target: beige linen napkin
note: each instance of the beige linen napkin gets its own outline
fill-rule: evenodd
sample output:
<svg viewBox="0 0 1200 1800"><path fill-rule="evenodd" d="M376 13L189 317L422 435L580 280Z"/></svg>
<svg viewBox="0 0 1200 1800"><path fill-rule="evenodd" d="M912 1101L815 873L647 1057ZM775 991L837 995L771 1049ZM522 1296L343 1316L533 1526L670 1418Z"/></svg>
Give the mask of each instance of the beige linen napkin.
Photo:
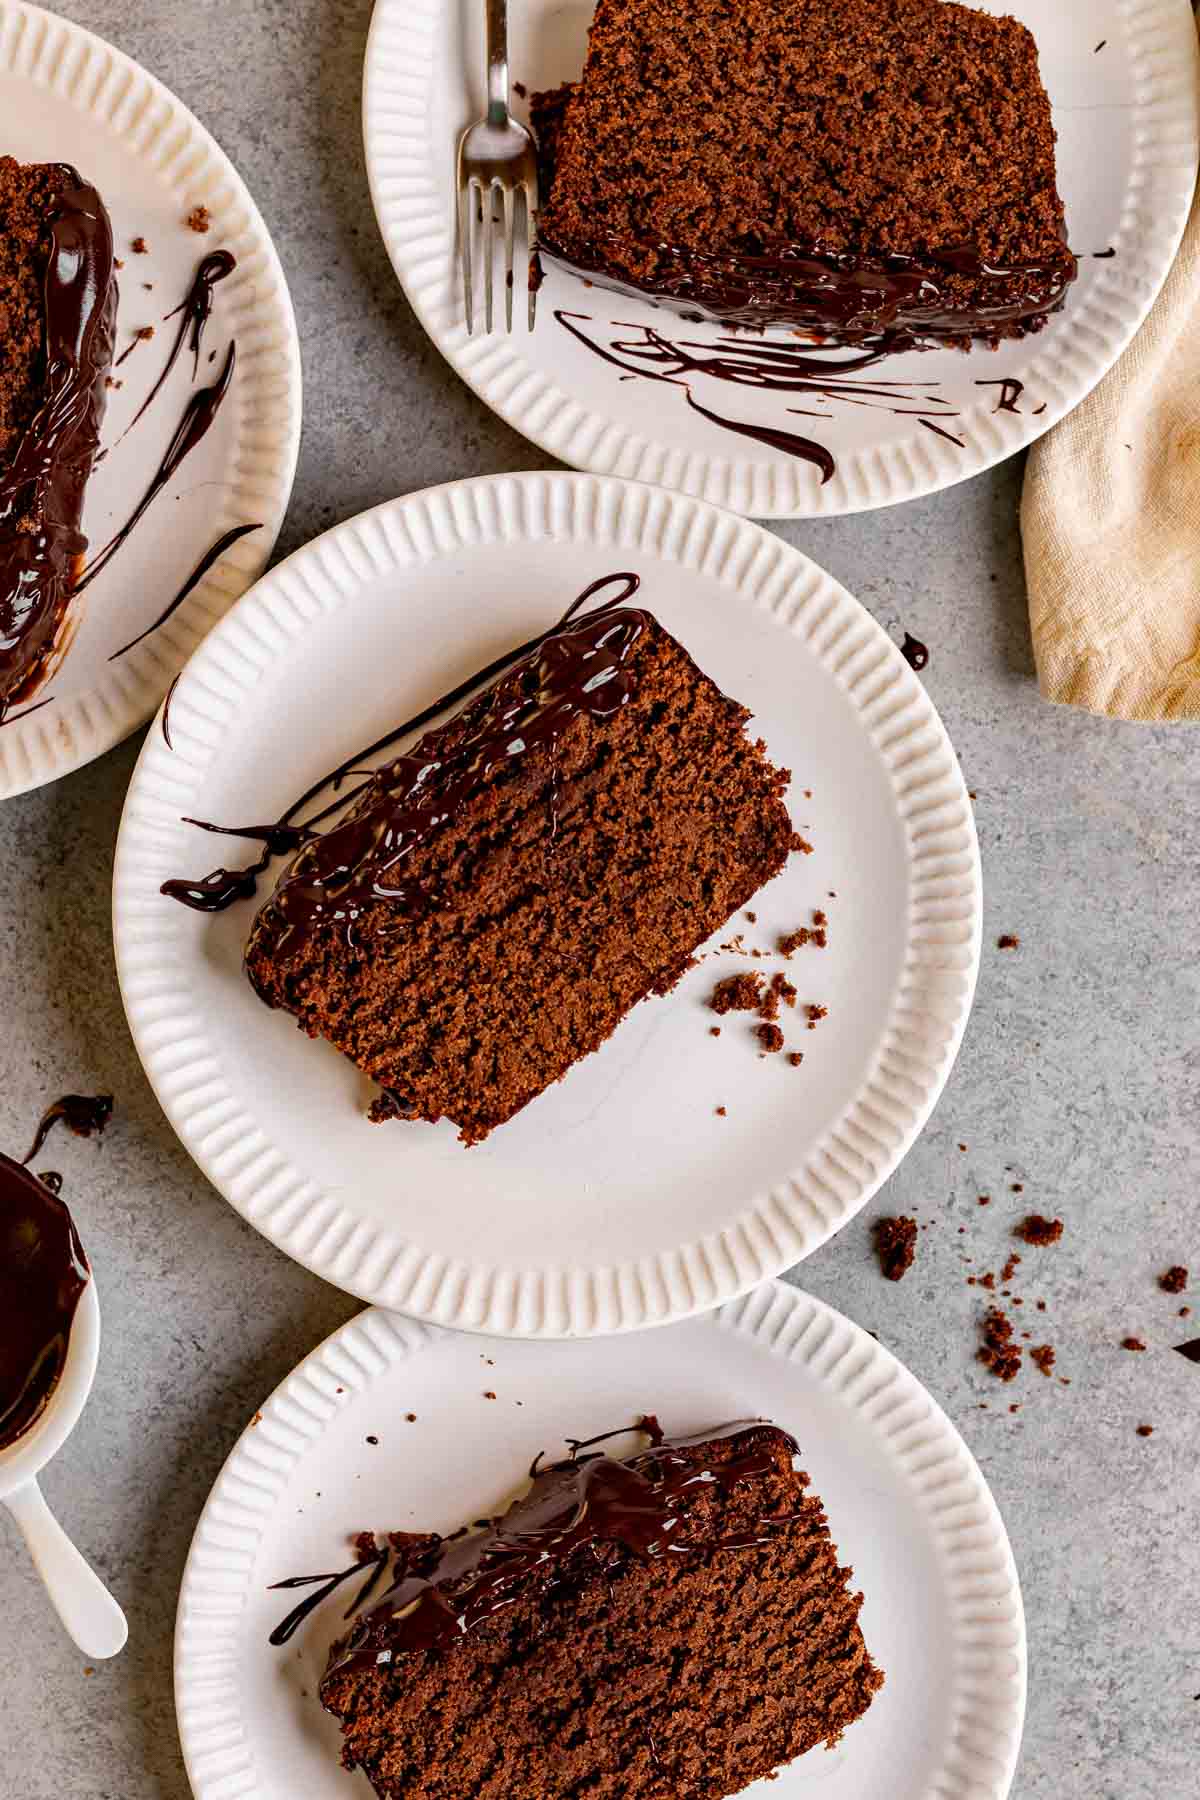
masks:
<svg viewBox="0 0 1200 1800"><path fill-rule="evenodd" d="M1086 401L1031 449L1024 489L1021 519L1033 641L1040 689L1047 699L1128 720L1200 720L1200 200L1198 195L1177 261L1148 319L1118 364Z"/></svg>

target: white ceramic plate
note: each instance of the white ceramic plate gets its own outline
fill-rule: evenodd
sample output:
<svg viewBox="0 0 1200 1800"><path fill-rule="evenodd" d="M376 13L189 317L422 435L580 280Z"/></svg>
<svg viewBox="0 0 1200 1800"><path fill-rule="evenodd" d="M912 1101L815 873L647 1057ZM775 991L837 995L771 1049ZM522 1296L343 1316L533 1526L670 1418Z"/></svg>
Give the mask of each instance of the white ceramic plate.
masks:
<svg viewBox="0 0 1200 1800"><path fill-rule="evenodd" d="M640 327L653 325L669 338L712 344L722 333L714 326L687 326L645 303L616 297L549 268L534 336L468 336L453 252L453 147L460 128L483 113L482 7L461 0L377 0L364 73L364 129L372 195L385 242L412 305L438 348L488 405L541 447L577 467L655 482L761 518L854 512L902 501L970 477L1029 443L1076 405L1110 368L1139 325L1170 266L1186 219L1195 177L1197 152L1196 33L1188 0L986 0L984 10L1017 15L1036 35L1057 129L1060 178L1072 246L1085 255L1065 309L1040 335L990 351L936 351L894 358L862 380L912 382L939 402L926 410L937 431L885 400L860 405L754 394L701 374L692 382L696 401L729 418L805 432L835 454L837 474L824 486L812 465L747 441L696 415L680 390L623 376L575 342L554 318L556 307L590 315L582 329L602 343L639 341ZM510 9L512 74L533 92L579 75L593 0L521 0ZM997 410L999 388L975 385L1010 376L1024 383L1019 414ZM828 411L828 419L791 419L785 408L798 404ZM1093 259L1112 246L1112 260Z"/></svg>
<svg viewBox="0 0 1200 1800"><path fill-rule="evenodd" d="M746 1793L772 1800L1005 1800L1020 1742L1025 1690L1024 1621L1016 1571L998 1511L977 1466L952 1425L915 1378L866 1333L820 1302L773 1282L719 1313L643 1337L553 1347L443 1334L374 1310L345 1325L284 1381L233 1450L200 1518L182 1583L176 1628L175 1703L195 1800L348 1800L368 1787L337 1767L339 1732L314 1695L344 1604L326 1603L285 1650L269 1648L267 1637L298 1596L267 1591L269 1582L349 1564L348 1537L359 1529L448 1529L505 1505L537 1450L560 1453L564 1435L588 1436L655 1410L668 1431L688 1431L747 1414L768 1415L798 1437L801 1462L826 1506L835 1543L865 1595L861 1628L887 1682L869 1711L833 1752L817 1749Z"/></svg>
<svg viewBox="0 0 1200 1800"><path fill-rule="evenodd" d="M90 33L21 0L0 0L0 152L25 161L69 161L99 189L112 219L119 270L118 352L128 347L136 330L151 324L156 332L116 370L101 439L110 452L98 465L87 490L83 526L93 551L108 542L147 487L193 390L192 360L185 350L155 403L122 443L116 444L160 373L177 326L163 317L182 300L202 255L222 247L234 253L238 267L214 290L214 312L205 335L198 383L213 384L232 338L238 346L233 384L212 428L107 567L75 604L70 646L58 669L33 698L38 710L15 709L0 729L0 798L41 785L102 754L150 717L198 640L266 566L291 492L300 436L301 374L295 323L282 269L257 208L229 160L181 102L136 63ZM164 626L115 662L108 659L158 619L212 545L231 527L256 522L261 528L234 544ZM188 229L184 221L198 204L212 214L207 235ZM130 242L141 236L148 253L134 254Z"/></svg>
<svg viewBox="0 0 1200 1800"><path fill-rule="evenodd" d="M215 1186L267 1237L329 1280L363 1297L440 1324L519 1335L594 1334L664 1322L720 1303L803 1258L864 1204L914 1140L944 1082L966 1021L978 958L982 898L972 810L953 750L922 686L880 628L828 575L764 530L717 509L645 486L585 475L537 474L465 482L390 503L329 532L270 573L200 647L170 701L171 747L152 731L130 787L115 870L115 940L122 991L138 1050L170 1120ZM604 1047L479 1146L464 1150L452 1125L373 1126L363 1118L371 1090L348 1062L260 1003L240 970L251 907L201 917L159 894L163 880L251 859L255 847L198 833L182 815L230 825L274 818L317 777L504 651L552 623L584 585L619 568L640 573L643 600L725 690L750 706L775 762L794 770L790 814L815 845L756 897L757 924L731 923L762 947L826 909L831 946L800 951L789 966L803 1004L827 1005L830 1016L810 1032L797 1011L782 1020L804 1066L761 1056L745 1016L727 1017L718 1040L705 1001L717 978L735 969L780 967L714 954L665 999L639 1005Z"/></svg>

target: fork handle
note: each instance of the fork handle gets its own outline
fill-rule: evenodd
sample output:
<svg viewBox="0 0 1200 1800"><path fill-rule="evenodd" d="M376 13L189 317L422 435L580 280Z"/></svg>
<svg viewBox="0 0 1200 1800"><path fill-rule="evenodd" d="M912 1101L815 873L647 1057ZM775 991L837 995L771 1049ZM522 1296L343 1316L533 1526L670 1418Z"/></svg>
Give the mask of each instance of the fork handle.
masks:
<svg viewBox="0 0 1200 1800"><path fill-rule="evenodd" d="M508 0L486 0L486 24L488 79L488 119L491 124L503 125L508 123L510 94L508 56Z"/></svg>

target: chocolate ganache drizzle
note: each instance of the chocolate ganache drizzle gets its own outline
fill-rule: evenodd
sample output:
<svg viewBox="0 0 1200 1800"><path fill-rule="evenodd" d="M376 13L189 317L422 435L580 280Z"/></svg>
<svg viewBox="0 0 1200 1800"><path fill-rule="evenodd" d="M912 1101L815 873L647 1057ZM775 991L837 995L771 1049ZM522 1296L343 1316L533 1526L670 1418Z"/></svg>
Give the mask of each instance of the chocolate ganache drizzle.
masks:
<svg viewBox="0 0 1200 1800"><path fill-rule="evenodd" d="M624 664L650 620L648 613L626 605L641 585L637 574L619 572L592 583L553 626L505 654L313 784L273 824L226 828L189 818L198 828L262 843L263 855L242 869L218 869L198 881L174 880L164 883L161 892L200 912L217 912L251 895L274 857L296 854L255 924L255 943L269 939L273 955L288 958L322 924L333 920L351 930L364 907L382 901L401 909L420 908L424 897L405 879L404 860L476 790L493 768L523 755L537 744L552 745L577 715L609 718L631 698L632 676ZM401 755L302 822L297 819L327 788L336 791L361 764L423 727L482 688L476 699ZM580 617L590 602L615 583L618 594ZM346 816L320 834L317 828L348 807Z"/></svg>
<svg viewBox="0 0 1200 1800"><path fill-rule="evenodd" d="M204 438L214 422L230 388L236 363L236 345L231 342L221 371L213 385L198 389L190 395L183 413L151 481L129 517L88 566L76 583L74 593L81 593L102 572L119 550L158 496L166 487L186 458Z"/></svg>
<svg viewBox="0 0 1200 1800"><path fill-rule="evenodd" d="M0 1153L0 1449L9 1447L38 1421L60 1378L66 1362L70 1332L78 1303L89 1278L88 1263L69 1212L52 1187Z"/></svg>
<svg viewBox="0 0 1200 1800"><path fill-rule="evenodd" d="M214 286L235 270L236 260L230 251L222 249L207 254L199 263L189 288L180 304L165 316L165 322L177 317L180 321L175 338L161 372L122 436L128 435L156 398L171 372L186 340L193 357L193 380L198 376L200 352L205 328L212 313Z"/></svg>
<svg viewBox="0 0 1200 1800"><path fill-rule="evenodd" d="M836 472L835 459L826 446L787 427L734 420L709 408L696 400L691 383L699 376L766 393L804 395L820 401L880 407L897 415L911 415L946 437L951 435L931 420L959 416L946 398L927 391L938 383L874 377L864 382L860 376L892 355L917 347L912 335L892 331L848 353L842 345L768 342L764 339L721 336L711 343L669 338L650 325L613 325L615 329L639 334L601 342L581 329L591 315L557 310L554 317L575 340L601 360L622 371L622 379L637 378L662 382L682 390L689 407L718 426L809 462L818 468L824 485ZM788 415L828 419L834 415L802 407L788 407Z"/></svg>
<svg viewBox="0 0 1200 1800"><path fill-rule="evenodd" d="M85 490L99 447L106 378L112 360L117 302L111 225L100 195L68 165L62 165L63 186L50 227L50 252L43 282L44 397L0 476L0 714L33 691L62 626L86 542L80 530Z"/></svg>
<svg viewBox="0 0 1200 1800"><path fill-rule="evenodd" d="M570 1457L531 1471L531 1490L475 1535L416 1540L427 1547L414 1574L403 1550L397 1555L393 1581L340 1646L326 1675L389 1664L397 1654L448 1647L520 1599L534 1585L552 1591L574 1553L616 1546L644 1563L720 1550L738 1551L770 1544L778 1528L794 1521L795 1514L766 1514L750 1529L728 1538L698 1532L691 1507L706 1492L729 1493L741 1482L780 1473L780 1451L796 1455L795 1440L765 1420L740 1420L688 1437L667 1439L651 1414L638 1427L650 1438L650 1448L622 1462L589 1448L619 1431L573 1444ZM271 1633L271 1644L283 1644L335 1586L387 1559L383 1550L337 1575L295 1578L279 1587L321 1584ZM697 1449L720 1443L723 1455L696 1455Z"/></svg>
<svg viewBox="0 0 1200 1800"><path fill-rule="evenodd" d="M23 1160L25 1164L30 1163L42 1148L55 1124L61 1121L75 1136L88 1138L94 1135L102 1135L112 1116L114 1100L112 1095L89 1095L67 1094L50 1103L39 1122L31 1148Z"/></svg>
<svg viewBox="0 0 1200 1800"><path fill-rule="evenodd" d="M861 343L898 330L913 339L966 338L1056 311L1078 273L1078 260L1064 243L1059 255L1017 266L995 265L968 244L947 246L920 256L842 252L820 243L764 245L761 249L703 252L656 244L657 270L647 278L623 279L620 272L626 248L621 237L599 234L583 254L550 242L543 231L538 252L585 280L630 297L650 298L690 319L759 327L784 324L840 344ZM955 285L966 281L973 291L969 299L956 298Z"/></svg>

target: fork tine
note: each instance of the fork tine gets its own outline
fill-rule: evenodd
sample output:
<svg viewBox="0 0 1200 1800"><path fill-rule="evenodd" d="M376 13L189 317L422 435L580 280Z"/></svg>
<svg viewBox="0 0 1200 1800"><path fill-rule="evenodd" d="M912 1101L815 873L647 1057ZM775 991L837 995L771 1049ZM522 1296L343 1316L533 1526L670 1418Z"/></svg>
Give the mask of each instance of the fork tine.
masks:
<svg viewBox="0 0 1200 1800"><path fill-rule="evenodd" d="M523 185L527 217L527 237L529 266L528 289L528 331L532 333L535 327L537 292L535 273L535 260L538 242L537 230L538 218L538 190L536 184L526 181Z"/></svg>
<svg viewBox="0 0 1200 1800"><path fill-rule="evenodd" d="M485 311L486 329L489 334L493 331L494 313L493 299L494 295L493 266L494 248L494 183L487 188L485 196L485 214L483 234L483 250L485 293Z"/></svg>
<svg viewBox="0 0 1200 1800"><path fill-rule="evenodd" d="M457 197L457 223L462 284L468 334L473 336L474 324L473 277L471 246L471 218L473 210L470 181L460 169Z"/></svg>
<svg viewBox="0 0 1200 1800"><path fill-rule="evenodd" d="M505 283L506 328L510 336L513 328L514 250L516 191L511 185L502 189L502 197L504 221Z"/></svg>

